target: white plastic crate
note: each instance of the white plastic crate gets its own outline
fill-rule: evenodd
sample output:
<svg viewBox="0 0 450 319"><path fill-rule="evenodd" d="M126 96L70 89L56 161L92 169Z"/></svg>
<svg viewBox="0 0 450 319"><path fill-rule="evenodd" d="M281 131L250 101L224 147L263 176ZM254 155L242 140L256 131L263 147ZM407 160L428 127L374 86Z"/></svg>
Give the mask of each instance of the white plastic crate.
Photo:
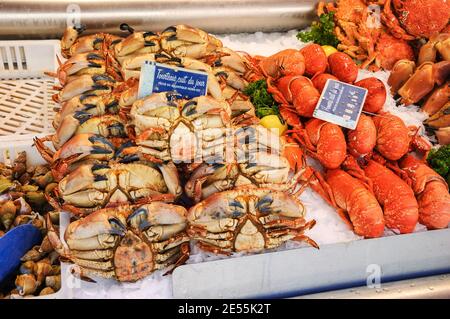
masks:
<svg viewBox="0 0 450 319"><path fill-rule="evenodd" d="M34 41L23 40L19 41L0 41L0 142L6 142L11 135L30 138L36 135L44 135L53 131L51 123L53 118L56 105L51 96L57 92L52 87L57 84L57 80L45 75L45 71L55 72L58 66L57 54L59 57L60 45L58 40L46 40Z"/></svg>

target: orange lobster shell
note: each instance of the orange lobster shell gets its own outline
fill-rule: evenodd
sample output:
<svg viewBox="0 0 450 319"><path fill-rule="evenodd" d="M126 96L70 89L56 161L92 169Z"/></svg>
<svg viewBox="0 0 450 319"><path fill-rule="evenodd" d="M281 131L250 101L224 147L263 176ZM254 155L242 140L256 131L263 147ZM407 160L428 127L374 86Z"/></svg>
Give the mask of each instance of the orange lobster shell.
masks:
<svg viewBox="0 0 450 319"><path fill-rule="evenodd" d="M358 235L368 238L373 238L382 236L384 229L385 223L382 210L377 200L371 191L360 181L342 170L341 169L327 171L326 178L331 189L337 206L341 209L347 212L353 226L354 232Z"/></svg>
<svg viewBox="0 0 450 319"><path fill-rule="evenodd" d="M411 155L409 155L400 162L400 166L406 174L411 182L413 191L416 195L419 206L419 222L430 229L435 229L446 228L450 222L450 196L448 186L444 179L428 166Z"/></svg>
<svg viewBox="0 0 450 319"><path fill-rule="evenodd" d="M283 105L292 105L295 110L299 115L307 117L312 117L313 112L320 97L320 93L314 86L309 78L302 76L294 76L291 75L280 78L274 87L268 80L268 92L272 94L275 100Z"/></svg>
<svg viewBox="0 0 450 319"><path fill-rule="evenodd" d="M409 233L413 232L418 221L419 215L418 204L413 191L410 186L393 172L384 166L370 159L368 164L364 169L365 174L373 184L374 193L378 201L383 208L386 226L392 229L396 229L402 233Z"/></svg>
<svg viewBox="0 0 450 319"><path fill-rule="evenodd" d="M345 137L340 127L337 125L317 119L311 119L306 124L304 129L298 130L296 135L294 136L300 144L305 145L310 152L310 155L318 159L323 166L328 169L337 169L346 158L346 144Z"/></svg>
<svg viewBox="0 0 450 319"><path fill-rule="evenodd" d="M338 80L338 78L330 74L326 73L320 73L322 74L317 74L311 79L316 89L321 93L323 90L325 86L328 79L337 80Z"/></svg>
<svg viewBox="0 0 450 319"><path fill-rule="evenodd" d="M411 139L409 136L409 130L401 119L394 115L387 113L383 113L382 115L372 117L377 130L377 142L376 149L386 158L390 160L398 160L408 152Z"/></svg>
<svg viewBox="0 0 450 319"><path fill-rule="evenodd" d="M295 49L285 49L271 56L262 59L259 64L259 67L266 78L270 77L271 78L277 79L282 76L291 75L303 75L305 71L305 59L302 53Z"/></svg>
<svg viewBox="0 0 450 319"><path fill-rule="evenodd" d="M317 44L310 44L299 50L303 55L305 59L305 75L312 76L325 72L328 66L328 60L325 52L321 46Z"/></svg>
<svg viewBox="0 0 450 319"><path fill-rule="evenodd" d="M331 73L335 76L341 81L348 83L352 83L356 80L358 73L358 67L351 57L344 53L340 52L332 53L328 58L328 62L331 70Z"/></svg>
<svg viewBox="0 0 450 319"><path fill-rule="evenodd" d="M364 114L361 114L356 128L355 130L350 130L347 135L348 141L348 145L349 153L354 156L357 157L370 154L373 150L376 144L377 138L377 130L373 121L372 118Z"/></svg>
<svg viewBox="0 0 450 319"><path fill-rule="evenodd" d="M382 81L374 77L370 77L359 81L355 83L355 85L364 88L368 90L368 93L364 105L363 110L369 112L374 113L378 113L383 107L385 103L387 94L386 89Z"/></svg>

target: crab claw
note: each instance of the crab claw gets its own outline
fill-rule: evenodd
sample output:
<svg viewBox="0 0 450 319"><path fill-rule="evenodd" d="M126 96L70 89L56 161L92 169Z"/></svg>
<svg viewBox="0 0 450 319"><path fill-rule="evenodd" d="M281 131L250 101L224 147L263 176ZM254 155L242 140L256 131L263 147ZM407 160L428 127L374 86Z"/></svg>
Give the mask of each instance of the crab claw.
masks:
<svg viewBox="0 0 450 319"><path fill-rule="evenodd" d="M397 92L406 82L413 74L416 66L414 61L404 60L397 61L392 70L387 83L391 86L391 93L395 95Z"/></svg>
<svg viewBox="0 0 450 319"><path fill-rule="evenodd" d="M69 82L60 92L55 98L60 102L64 102L78 95L84 94L89 91L111 91L111 87L113 87L116 82L113 78L105 74L98 74L92 75L86 74L78 77Z"/></svg>
<svg viewBox="0 0 450 319"><path fill-rule="evenodd" d="M119 26L122 31L127 31L131 34L129 36L115 46L115 53L116 57L124 57L132 54L153 53L160 51L160 48L158 35L151 31L147 32L135 32L135 30L127 24L124 23Z"/></svg>
<svg viewBox="0 0 450 319"><path fill-rule="evenodd" d="M126 205L121 207L117 207L113 209L101 209L85 217L70 224L67 228L64 236L69 248L77 250L84 250L108 248L115 247L120 237L126 236L126 220L122 213L130 207Z"/></svg>
<svg viewBox="0 0 450 319"><path fill-rule="evenodd" d="M63 36L61 40L61 48L62 52L65 57L68 57L68 52L70 48L76 41L79 35L86 30L86 26L84 25L79 25L77 26L73 25L75 26L67 27L63 34Z"/></svg>
<svg viewBox="0 0 450 319"><path fill-rule="evenodd" d="M433 76L433 63L425 62L417 68L415 72L406 82L399 90L398 93L402 98L402 102L407 105L413 104L417 102L430 92L434 88L435 82Z"/></svg>
<svg viewBox="0 0 450 319"><path fill-rule="evenodd" d="M441 85L447 81L450 76L450 61L440 61L442 62L435 63L433 66L433 78L435 82L437 85Z"/></svg>
<svg viewBox="0 0 450 319"><path fill-rule="evenodd" d="M223 123L229 123L231 119L231 109L229 104L225 101L219 101L211 97L207 96L201 96L192 99L185 103L183 107L181 112L183 116L191 120L194 120L199 117L206 114L219 114L221 117Z"/></svg>
<svg viewBox="0 0 450 319"><path fill-rule="evenodd" d="M177 25L175 26L171 26L162 31L161 36L161 47L167 52L173 52L175 56L184 56L194 58L200 58L212 53L215 49L223 46L221 41L202 30L185 25Z"/></svg>
<svg viewBox="0 0 450 319"><path fill-rule="evenodd" d="M127 31L131 34L134 33L135 30L131 26L126 23L122 23L119 27L121 31Z"/></svg>
<svg viewBox="0 0 450 319"><path fill-rule="evenodd" d="M183 207L175 205L165 203L161 202L154 202L142 206L137 209L128 217L127 222L134 228L143 231L147 229L152 226L159 225L177 224L181 223L185 224L186 220L185 219L186 211Z"/></svg>
<svg viewBox="0 0 450 319"><path fill-rule="evenodd" d="M187 212L185 208L181 206L160 202L152 202L152 203L144 205L135 210L127 219L128 224L134 229L144 233L147 238L151 241L164 241L183 231L186 227L187 222L186 219Z"/></svg>

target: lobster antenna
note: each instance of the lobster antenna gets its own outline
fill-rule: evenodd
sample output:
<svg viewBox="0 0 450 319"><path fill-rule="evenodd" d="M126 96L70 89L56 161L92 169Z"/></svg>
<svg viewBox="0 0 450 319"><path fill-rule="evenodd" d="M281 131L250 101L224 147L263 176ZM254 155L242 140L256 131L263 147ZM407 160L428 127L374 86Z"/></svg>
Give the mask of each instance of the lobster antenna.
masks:
<svg viewBox="0 0 450 319"><path fill-rule="evenodd" d="M362 113L373 116L384 117L388 118L389 117L379 114L366 111L362 111Z"/></svg>
<svg viewBox="0 0 450 319"><path fill-rule="evenodd" d="M134 31L134 28L133 28L126 23L122 23L119 28L120 28L120 30L124 31L128 31L130 33L134 33L135 29Z"/></svg>

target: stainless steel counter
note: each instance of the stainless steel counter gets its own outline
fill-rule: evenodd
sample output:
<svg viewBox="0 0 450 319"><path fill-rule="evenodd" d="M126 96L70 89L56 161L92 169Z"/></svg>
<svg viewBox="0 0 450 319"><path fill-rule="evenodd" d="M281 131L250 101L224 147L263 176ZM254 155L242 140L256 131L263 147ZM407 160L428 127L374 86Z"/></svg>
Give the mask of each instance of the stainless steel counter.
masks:
<svg viewBox="0 0 450 319"><path fill-rule="evenodd" d="M128 1L120 0L1 0L0 5L0 39L59 38L68 24L82 24L87 26L87 33L102 32L119 33L119 24L126 22L137 30L160 31L171 25L178 24L189 24L215 34L226 33L254 32L259 31L266 32L281 31L308 27L315 15L314 11L317 0L222 0L218 1L202 0L132 0Z"/></svg>
<svg viewBox="0 0 450 319"><path fill-rule="evenodd" d="M374 288L360 287L333 291L301 296L292 299L362 299L360 298L369 299L411 299L416 298L439 299L450 299L450 274L445 274L443 275L439 275L399 281L382 284L380 288Z"/></svg>

